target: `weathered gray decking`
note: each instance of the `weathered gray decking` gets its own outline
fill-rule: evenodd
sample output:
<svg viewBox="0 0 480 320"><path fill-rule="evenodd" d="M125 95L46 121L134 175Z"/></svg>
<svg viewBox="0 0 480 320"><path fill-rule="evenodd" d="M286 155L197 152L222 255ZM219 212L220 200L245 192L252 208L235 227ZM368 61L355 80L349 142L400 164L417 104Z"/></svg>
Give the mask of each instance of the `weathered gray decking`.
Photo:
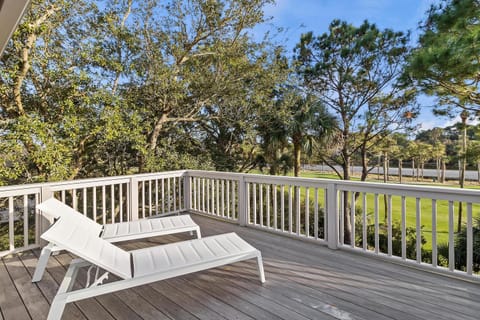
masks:
<svg viewBox="0 0 480 320"><path fill-rule="evenodd" d="M63 319L275 319L480 319L480 285L451 279L341 251L332 251L324 247L287 238L202 217L194 216L205 236L225 232L234 231L263 252L267 283L262 286L258 280L255 261L249 261L119 292L67 305ZM72 257L66 252L51 258L44 279L36 285L30 282L39 251L30 251L2 259L0 266L0 319L44 319L61 280ZM165 237L123 244L128 248L134 248L190 238L187 234L173 237Z"/></svg>

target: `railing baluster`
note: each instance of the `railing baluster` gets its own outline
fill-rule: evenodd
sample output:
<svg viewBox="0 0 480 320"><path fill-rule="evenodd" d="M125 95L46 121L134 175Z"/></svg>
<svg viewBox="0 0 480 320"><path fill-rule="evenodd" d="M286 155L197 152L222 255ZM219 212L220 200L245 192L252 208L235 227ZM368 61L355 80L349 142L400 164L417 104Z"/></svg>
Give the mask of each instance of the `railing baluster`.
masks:
<svg viewBox="0 0 480 320"><path fill-rule="evenodd" d="M259 210L260 216L259 221L260 219L260 225L263 226L264 224L263 207L263 185L261 184L259 184Z"/></svg>
<svg viewBox="0 0 480 320"><path fill-rule="evenodd" d="M9 246L10 250L14 250L15 249L14 236L15 236L14 231L14 198L15 197L12 196L8 197L8 203L9 209L8 207L9 231Z"/></svg>
<svg viewBox="0 0 480 320"><path fill-rule="evenodd" d="M202 212L206 212L205 203L205 184L206 182L204 178L203 177L202 182L201 197L202 205L201 210ZM207 211L208 213L208 210Z"/></svg>
<svg viewBox="0 0 480 320"><path fill-rule="evenodd" d="M318 217L318 204L319 206L318 199L318 188L315 188L314 191L314 236L317 241L319 237L318 222L319 222Z"/></svg>
<svg viewBox="0 0 480 320"><path fill-rule="evenodd" d="M387 239L388 255L391 256L393 252L392 243L392 197L393 196L389 195L387 197L387 211L388 209L387 216L387 225L388 223L387 230Z"/></svg>
<svg viewBox="0 0 480 320"><path fill-rule="evenodd" d="M29 237L28 230L29 232L28 213L29 215L28 204L28 195L24 195L23 198L23 227L24 235L23 233L24 239L24 246L27 247L29 243L28 239Z"/></svg>
<svg viewBox="0 0 480 320"><path fill-rule="evenodd" d="M97 194L96 196L97 190L95 186L94 186L92 190L92 200L93 218L96 223L97 221Z"/></svg>
<svg viewBox="0 0 480 320"><path fill-rule="evenodd" d="M209 180L210 185L212 189L212 193L208 201L210 201L210 210L212 214L217 215L218 213L215 207L215 194L217 191L217 189L215 187L215 180L211 179L213 180Z"/></svg>
<svg viewBox="0 0 480 320"><path fill-rule="evenodd" d="M281 230L284 231L285 231L285 186L283 185L281 185L281 192L280 196L281 200Z"/></svg>
<svg viewBox="0 0 480 320"><path fill-rule="evenodd" d="M64 204L65 202L65 190L62 190L61 193L61 200Z"/></svg>
<svg viewBox="0 0 480 320"><path fill-rule="evenodd" d="M273 220L273 227L276 231L278 228L277 213L278 209L277 198L277 189L278 191L277 185L274 185L272 186L273 190L273 216L272 214Z"/></svg>
<svg viewBox="0 0 480 320"><path fill-rule="evenodd" d="M35 221L35 244L39 244L40 242L40 219L40 215L37 209L34 211ZM39 204L40 200L39 194L37 193L35 193L35 207Z"/></svg>
<svg viewBox="0 0 480 320"><path fill-rule="evenodd" d="M293 214L293 210L292 191L292 187L293 186L289 185L288 198L289 209L288 214L288 229L289 233L292 233L292 228L293 224L292 222Z"/></svg>
<svg viewBox="0 0 480 320"><path fill-rule="evenodd" d="M159 214L158 209L159 202L158 199L158 194L159 190L158 185L158 179L155 179L155 214L157 215Z"/></svg>
<svg viewBox="0 0 480 320"><path fill-rule="evenodd" d="M310 237L309 227L309 208L310 210L309 201L309 194L310 192L308 187L306 187L305 190L305 235L307 238Z"/></svg>
<svg viewBox="0 0 480 320"><path fill-rule="evenodd" d="M432 205L431 203L432 209L432 266L437 267L438 256L437 241L437 204L436 199L432 199Z"/></svg>
<svg viewBox="0 0 480 320"><path fill-rule="evenodd" d="M225 206L225 186L223 178L221 181L221 213L222 217L225 217L225 210L224 212Z"/></svg>
<svg viewBox="0 0 480 320"><path fill-rule="evenodd" d="M111 223L115 223L115 205L114 188L114 184L112 184L110 185L111 197Z"/></svg>
<svg viewBox="0 0 480 320"><path fill-rule="evenodd" d="M401 255L403 260L407 259L406 258L406 197L402 195L401 200L401 235L402 233L401 240L402 238L401 247Z"/></svg>
<svg viewBox="0 0 480 320"><path fill-rule="evenodd" d="M142 193L141 191L142 199L141 207L142 213L142 218L145 218L145 181L142 181L142 189L141 187Z"/></svg>
<svg viewBox="0 0 480 320"><path fill-rule="evenodd" d="M78 208L77 204L77 200L76 189L72 189L71 194L72 192L72 206L74 210L77 210Z"/></svg>
<svg viewBox="0 0 480 320"><path fill-rule="evenodd" d="M151 217L152 215L152 180L148 180L148 216Z"/></svg>
<svg viewBox="0 0 480 320"><path fill-rule="evenodd" d="M121 182L119 185L119 208L120 222L123 222L123 190Z"/></svg>
<svg viewBox="0 0 480 320"><path fill-rule="evenodd" d="M236 199L236 182L234 181L232 181L231 201L232 201L231 208L232 206L232 218L234 219L238 218L238 215L236 209L236 203L237 203L235 199ZM238 203L240 200L241 199L238 199ZM240 181L239 184L241 183Z"/></svg>
<svg viewBox="0 0 480 320"><path fill-rule="evenodd" d="M367 238L367 196L366 192L363 192L362 197L362 248L365 252L366 251L368 247Z"/></svg>
<svg viewBox="0 0 480 320"><path fill-rule="evenodd" d="M210 209L210 180L208 180L210 179L206 180L206 184L207 196L206 201L207 199L207 204L206 202L207 207L207 211L208 213L212 213Z"/></svg>
<svg viewBox="0 0 480 320"><path fill-rule="evenodd" d="M454 240L454 203L453 201L449 201L449 207L448 205L449 210L448 215L448 224L449 228L448 232L449 234L448 243L449 253L448 262L448 266L450 271L453 271L455 267L455 260L454 253L455 255Z"/></svg>
<svg viewBox="0 0 480 320"><path fill-rule="evenodd" d="M162 198L161 196L162 202L162 214L165 214L165 185L164 178L162 178L161 183L161 192ZM197 197L197 193L195 191L195 197ZM195 206L195 209L197 209L197 206Z"/></svg>
<svg viewBox="0 0 480 320"><path fill-rule="evenodd" d="M257 225L257 209L256 204L257 206L256 195L256 184L254 183L252 184L253 192L253 224L256 225Z"/></svg>
<svg viewBox="0 0 480 320"><path fill-rule="evenodd" d="M239 185L239 201L243 201L242 196L242 192L243 188L242 184L244 185L245 189L245 199L244 203L246 204L245 212L246 210L246 225L250 224L251 222L251 217L250 213L251 213L250 201L251 197L250 192L250 184L248 183L244 183L242 179ZM241 210L243 206L243 204L239 203L239 217L242 213Z"/></svg>
<svg viewBox="0 0 480 320"><path fill-rule="evenodd" d="M422 259L422 254L421 233L421 203L420 198L416 198L416 259L417 263L421 263Z"/></svg>
<svg viewBox="0 0 480 320"><path fill-rule="evenodd" d="M351 224L351 247L354 248L355 248L356 231L355 228L355 192L351 192L351 205L350 203L351 210L350 214L351 214L350 218Z"/></svg>
<svg viewBox="0 0 480 320"><path fill-rule="evenodd" d="M83 214L86 215L87 215L87 189L85 188L83 188Z"/></svg>
<svg viewBox="0 0 480 320"><path fill-rule="evenodd" d="M105 224L106 224L106 187L104 184L102 187L102 223Z"/></svg>
<svg viewBox="0 0 480 320"><path fill-rule="evenodd" d="M468 202L466 206L467 206L467 221L466 230L467 234L466 259L466 270L468 275L472 275L473 267L473 239L472 208L472 203Z"/></svg>
<svg viewBox="0 0 480 320"><path fill-rule="evenodd" d="M227 218L231 218L230 205L230 185L231 181L230 180L226 180L226 206Z"/></svg>
<svg viewBox="0 0 480 320"><path fill-rule="evenodd" d="M344 201L345 197L345 193L344 191L340 191L339 193L340 197L339 216L339 236L340 244L343 245L344 245L344 240L345 220L345 203Z"/></svg>
<svg viewBox="0 0 480 320"><path fill-rule="evenodd" d="M328 240L328 228L329 224L328 215L328 192L326 188L324 188L323 191L324 195L323 199L324 203L323 209L323 218L324 224L323 222L324 228L323 226L324 238L326 240Z"/></svg>
<svg viewBox="0 0 480 320"><path fill-rule="evenodd" d="M167 178L167 198L168 208L168 212L171 212L171 187L170 178Z"/></svg>
<svg viewBox="0 0 480 320"><path fill-rule="evenodd" d="M176 177L173 177L173 211L176 212L177 210L177 194L176 181Z"/></svg>
<svg viewBox="0 0 480 320"><path fill-rule="evenodd" d="M220 187L220 183L218 179L216 181L216 210L217 216L219 216L221 215L220 204L220 191L221 193Z"/></svg>
<svg viewBox="0 0 480 320"><path fill-rule="evenodd" d="M375 246L374 250L378 255L379 251L379 197L378 193L375 193L374 196L374 226Z"/></svg>
<svg viewBox="0 0 480 320"><path fill-rule="evenodd" d="M270 222L270 184L267 184L266 191L266 222L267 228L269 228L271 227Z"/></svg>

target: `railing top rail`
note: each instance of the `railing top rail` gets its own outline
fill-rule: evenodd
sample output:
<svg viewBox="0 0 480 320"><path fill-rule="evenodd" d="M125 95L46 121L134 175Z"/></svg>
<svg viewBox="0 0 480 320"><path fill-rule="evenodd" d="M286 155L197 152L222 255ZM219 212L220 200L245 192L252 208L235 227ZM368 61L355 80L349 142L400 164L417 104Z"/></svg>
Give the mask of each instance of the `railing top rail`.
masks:
<svg viewBox="0 0 480 320"><path fill-rule="evenodd" d="M338 190L360 192L367 192L416 197L423 197L435 199L449 199L463 201L480 202L480 190L464 189L440 186L433 186L387 183L352 181L316 178L291 177L285 176L276 176L253 174L189 170L185 173L190 176L200 177L238 180L242 179L246 182L258 183L285 184L300 186L325 188L328 186L334 184Z"/></svg>
<svg viewBox="0 0 480 320"><path fill-rule="evenodd" d="M116 184L129 182L132 178L139 181L165 177L177 177L185 175L186 170L181 170L177 171L173 171L130 175L107 177L103 177L73 180L30 184L7 186L0 187L0 195L8 193L16 192L16 194L22 193L22 194L39 192L41 188L47 187L51 189L52 191L66 189L63 187L74 188L91 187L106 184L104 183L112 184Z"/></svg>
<svg viewBox="0 0 480 320"><path fill-rule="evenodd" d="M462 189L450 187L415 185L338 180L314 178L291 177L225 172L190 170L175 171L108 177L75 180L56 182L6 186L0 187L0 196L20 195L40 192L40 188L47 187L54 191L69 188L77 188L98 186L106 184L113 184L126 183L133 179L140 181L162 178L187 176L234 180L254 183L287 184L297 186L325 188L330 185L335 185L338 190L358 192L369 192L403 196L461 201L480 202L480 190Z"/></svg>

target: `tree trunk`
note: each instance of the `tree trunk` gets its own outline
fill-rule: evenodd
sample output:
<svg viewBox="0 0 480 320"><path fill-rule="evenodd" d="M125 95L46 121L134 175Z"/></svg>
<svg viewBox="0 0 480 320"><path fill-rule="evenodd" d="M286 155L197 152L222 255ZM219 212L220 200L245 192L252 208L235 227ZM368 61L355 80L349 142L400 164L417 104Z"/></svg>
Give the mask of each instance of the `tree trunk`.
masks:
<svg viewBox="0 0 480 320"><path fill-rule="evenodd" d="M160 117L156 122L149 139L149 147L150 151L154 151L157 145L158 139L165 123L167 120L167 115L166 113L162 113Z"/></svg>
<svg viewBox="0 0 480 320"><path fill-rule="evenodd" d="M352 239L351 238L351 231L352 229L348 207L348 192L344 192L343 202L343 206L344 228L344 239L343 239L345 244L351 244ZM350 162L351 160L349 155L344 154L344 158L345 160L342 166L344 178L344 180L350 180Z"/></svg>
<svg viewBox="0 0 480 320"><path fill-rule="evenodd" d="M446 177L446 164L445 160L442 159L442 167L441 182L444 183L445 183Z"/></svg>
<svg viewBox="0 0 480 320"><path fill-rule="evenodd" d="M477 162L477 182L480 183L480 162Z"/></svg>
<svg viewBox="0 0 480 320"><path fill-rule="evenodd" d="M402 167L403 163L402 159L399 159L398 162L398 168L399 182L401 185L402 181Z"/></svg>
<svg viewBox="0 0 480 320"><path fill-rule="evenodd" d="M415 161L416 160L412 159L412 181L415 177Z"/></svg>
<svg viewBox="0 0 480 320"><path fill-rule="evenodd" d="M386 153L384 154L383 169L383 176L384 183L387 183L388 181L388 154Z"/></svg>
<svg viewBox="0 0 480 320"><path fill-rule="evenodd" d="M441 164L441 160L442 159L438 158L436 160L436 165L437 177L437 181L440 181L441 175L441 167L440 169Z"/></svg>
<svg viewBox="0 0 480 320"><path fill-rule="evenodd" d="M361 181L365 181L367 179L368 173L368 161L366 148L362 148L361 155L362 166Z"/></svg>
<svg viewBox="0 0 480 320"><path fill-rule="evenodd" d="M295 136L294 136L292 140L293 144L294 152L294 176L297 177L299 176L301 164L301 137Z"/></svg>

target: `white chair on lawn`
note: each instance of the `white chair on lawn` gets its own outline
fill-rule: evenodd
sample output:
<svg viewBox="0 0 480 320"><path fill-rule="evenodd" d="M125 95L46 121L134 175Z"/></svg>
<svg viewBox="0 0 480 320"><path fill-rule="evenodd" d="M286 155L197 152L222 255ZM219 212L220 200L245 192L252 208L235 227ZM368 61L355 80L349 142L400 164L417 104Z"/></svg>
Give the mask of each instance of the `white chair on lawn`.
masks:
<svg viewBox="0 0 480 320"><path fill-rule="evenodd" d="M130 251L126 251L101 238L84 220L74 223L66 216L62 216L43 234L41 238L67 250L80 257L72 261L53 301L48 316L49 320L60 319L64 310L66 303L77 301L166 279L225 265L249 259L256 258L261 282L265 281L261 252L250 245L234 233L230 233L213 236ZM89 266L86 286L82 289L72 290L79 268ZM109 273L115 274L120 280L103 284ZM96 276L89 276L92 271Z"/></svg>
<svg viewBox="0 0 480 320"><path fill-rule="evenodd" d="M109 242L116 242L146 238L185 232L196 232L197 238L201 238L200 227L193 221L189 215L182 215L125 222L101 225L92 220L65 204L54 198L50 198L36 207L51 218L57 219L61 217L66 217L73 223L81 223L89 227L93 233ZM50 243L42 249L34 274L32 278L32 282L36 282L41 280L49 258L52 252L62 250L63 247Z"/></svg>

